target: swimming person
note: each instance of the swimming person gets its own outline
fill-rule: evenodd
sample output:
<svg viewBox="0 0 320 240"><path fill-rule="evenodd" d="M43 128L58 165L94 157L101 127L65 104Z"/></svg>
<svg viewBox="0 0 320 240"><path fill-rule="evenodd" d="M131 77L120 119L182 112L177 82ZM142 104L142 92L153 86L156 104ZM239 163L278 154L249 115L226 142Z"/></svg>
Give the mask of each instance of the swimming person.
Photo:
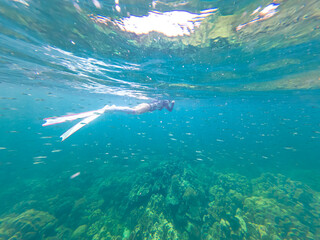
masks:
<svg viewBox="0 0 320 240"><path fill-rule="evenodd" d="M141 114L147 112L151 112L156 110L160 110L160 111L164 108L171 112L173 109L175 101L163 100L158 100L150 103L144 103L140 104L133 108L129 108L129 106L127 109L119 110L130 114Z"/></svg>
<svg viewBox="0 0 320 240"><path fill-rule="evenodd" d="M143 103L136 106L132 108L124 106L107 105L100 109L92 111L75 114L67 115L59 117L52 117L43 119L46 121L42 126L52 125L74 120L84 118L84 119L75 125L63 134L60 136L63 141L77 131L97 118L103 114L107 111L115 111L124 112L128 114L142 114L148 112L152 112L156 110L160 110L160 111L164 108L171 112L173 109L175 101L165 100L157 100L150 103Z"/></svg>

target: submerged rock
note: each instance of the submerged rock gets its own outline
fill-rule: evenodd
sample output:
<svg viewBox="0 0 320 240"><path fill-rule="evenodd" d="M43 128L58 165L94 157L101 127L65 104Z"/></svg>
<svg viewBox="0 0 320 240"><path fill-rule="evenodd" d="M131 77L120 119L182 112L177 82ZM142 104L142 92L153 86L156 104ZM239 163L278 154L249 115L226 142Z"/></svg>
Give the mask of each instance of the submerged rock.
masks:
<svg viewBox="0 0 320 240"><path fill-rule="evenodd" d="M86 230L87 232L87 225L82 225L78 227L72 234L71 239L75 240L86 239L87 237Z"/></svg>
<svg viewBox="0 0 320 240"><path fill-rule="evenodd" d="M4 239L21 239L25 240L34 239L42 239L51 236L56 235L55 228L57 221L55 217L46 212L34 210L35 209L30 209L19 215L11 215L0 220L0 232Z"/></svg>

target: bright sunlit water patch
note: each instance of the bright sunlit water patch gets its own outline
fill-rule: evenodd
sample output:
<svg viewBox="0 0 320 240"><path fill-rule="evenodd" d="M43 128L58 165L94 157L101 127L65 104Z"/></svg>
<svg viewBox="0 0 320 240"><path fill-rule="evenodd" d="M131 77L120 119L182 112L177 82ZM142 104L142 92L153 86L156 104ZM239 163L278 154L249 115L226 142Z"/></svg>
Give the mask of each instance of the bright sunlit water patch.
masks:
<svg viewBox="0 0 320 240"><path fill-rule="evenodd" d="M102 23L107 25L111 23L119 27L123 31L134 33L138 35L145 34L152 32L157 32L169 37L174 37L188 35L194 33L195 29L200 27L201 22L206 18L212 15L217 9L206 9L208 10L201 11L200 14L196 14L184 11L175 11L160 13L162 12L149 12L147 16L132 16L118 20L113 21L106 17L100 16L95 16L91 18L96 22Z"/></svg>
<svg viewBox="0 0 320 240"><path fill-rule="evenodd" d="M320 111L320 57L319 4L317 0L237 1L107 1L95 0L77 1L3 0L0 6L0 239L194 239L319 239L320 189ZM137 115L121 112L99 111L107 105L131 109L142 103L151 103L160 99L175 100L173 112L164 109ZM74 126L80 127L71 135L62 135ZM43 118L65 116L69 117L47 120ZM58 124L51 124L60 119L68 119ZM91 116L83 124L75 125Z"/></svg>

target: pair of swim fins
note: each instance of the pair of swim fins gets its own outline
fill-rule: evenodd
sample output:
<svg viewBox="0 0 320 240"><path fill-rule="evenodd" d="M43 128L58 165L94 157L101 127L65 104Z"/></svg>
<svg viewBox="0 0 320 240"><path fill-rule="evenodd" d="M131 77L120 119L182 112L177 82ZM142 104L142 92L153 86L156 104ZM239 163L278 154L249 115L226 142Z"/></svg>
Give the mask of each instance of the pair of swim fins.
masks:
<svg viewBox="0 0 320 240"><path fill-rule="evenodd" d="M47 126L62 123L69 121L73 121L77 119L81 119L83 118L84 119L72 127L60 136L62 140L63 141L69 137L74 133L97 118L103 114L107 111L114 110L116 106L111 106L107 105L102 108L97 110L91 111L75 114L68 115L57 117L52 117L43 119L46 121L42 126Z"/></svg>

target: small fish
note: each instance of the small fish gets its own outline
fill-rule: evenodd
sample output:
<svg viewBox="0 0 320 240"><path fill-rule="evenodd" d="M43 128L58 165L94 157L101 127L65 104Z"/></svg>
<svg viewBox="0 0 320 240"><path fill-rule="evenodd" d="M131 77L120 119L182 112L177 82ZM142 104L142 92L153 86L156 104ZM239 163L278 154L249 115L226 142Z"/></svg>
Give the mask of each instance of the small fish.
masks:
<svg viewBox="0 0 320 240"><path fill-rule="evenodd" d="M0 147L0 150L5 150L7 148L4 147Z"/></svg>
<svg viewBox="0 0 320 240"><path fill-rule="evenodd" d="M284 147L285 150L289 150L296 151L296 149L292 147Z"/></svg>
<svg viewBox="0 0 320 240"><path fill-rule="evenodd" d="M55 153L63 151L60 149L55 149L57 150L53 150L50 152Z"/></svg>
<svg viewBox="0 0 320 240"><path fill-rule="evenodd" d="M76 173L69 177L71 178L69 179L73 179L79 176L80 174L80 172L78 172Z"/></svg>
<svg viewBox="0 0 320 240"><path fill-rule="evenodd" d="M39 164L43 164L45 162L39 161L37 161L32 164L36 165Z"/></svg>
<svg viewBox="0 0 320 240"><path fill-rule="evenodd" d="M34 159L44 159L48 157L46 156L36 156L38 157L34 157Z"/></svg>

